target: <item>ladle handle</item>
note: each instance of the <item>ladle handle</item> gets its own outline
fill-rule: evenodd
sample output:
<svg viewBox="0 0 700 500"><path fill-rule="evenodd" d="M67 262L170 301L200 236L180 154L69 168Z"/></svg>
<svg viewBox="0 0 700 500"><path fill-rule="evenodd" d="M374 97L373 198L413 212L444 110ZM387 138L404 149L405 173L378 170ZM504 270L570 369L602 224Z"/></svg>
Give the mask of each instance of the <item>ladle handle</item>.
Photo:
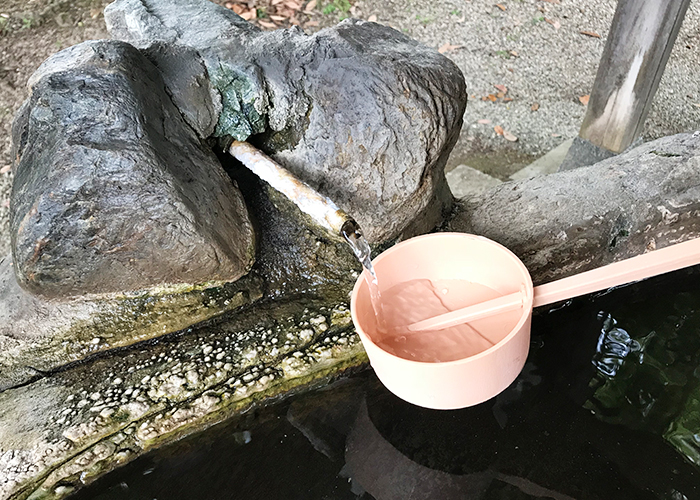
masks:
<svg viewBox="0 0 700 500"><path fill-rule="evenodd" d="M663 248L552 282L534 287L533 307L541 306L647 278L694 265L700 263L700 237L688 241ZM408 325L407 329L411 332L416 332L447 328L518 308L522 303L523 297L521 291L469 306Z"/></svg>
<svg viewBox="0 0 700 500"><path fill-rule="evenodd" d="M700 237L691 240L630 258L552 282L538 286L534 288L533 307L545 305L632 282L684 268L700 263Z"/></svg>

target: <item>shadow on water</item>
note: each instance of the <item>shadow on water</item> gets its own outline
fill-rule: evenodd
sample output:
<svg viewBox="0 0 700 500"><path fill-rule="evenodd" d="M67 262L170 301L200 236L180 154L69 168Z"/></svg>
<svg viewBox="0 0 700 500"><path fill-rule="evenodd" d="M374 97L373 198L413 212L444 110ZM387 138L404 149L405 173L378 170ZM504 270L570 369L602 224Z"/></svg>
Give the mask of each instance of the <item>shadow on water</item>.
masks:
<svg viewBox="0 0 700 500"><path fill-rule="evenodd" d="M435 411L409 405L386 391L370 370L317 391L297 396L276 405L254 411L145 456L107 476L75 495L73 499L358 499L591 500L700 499L700 455L697 436L700 429L700 268L694 268L577 300L559 309L536 314L533 319L531 351L525 369L514 383L498 397L474 407L455 411Z"/></svg>

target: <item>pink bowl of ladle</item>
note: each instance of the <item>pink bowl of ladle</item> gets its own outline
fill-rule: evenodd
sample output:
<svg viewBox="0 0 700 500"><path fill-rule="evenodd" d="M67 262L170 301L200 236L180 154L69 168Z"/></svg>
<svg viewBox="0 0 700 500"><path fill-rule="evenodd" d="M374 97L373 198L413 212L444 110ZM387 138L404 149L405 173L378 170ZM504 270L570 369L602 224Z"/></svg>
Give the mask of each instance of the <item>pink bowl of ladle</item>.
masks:
<svg viewBox="0 0 700 500"><path fill-rule="evenodd" d="M372 261L378 281L374 290L366 270L357 280L351 298L352 319L377 376L391 392L410 403L433 409L458 409L478 404L500 393L511 384L522 370L529 350L531 317L533 308L635 281L700 263L700 239L687 241L533 288L532 280L523 263L505 247L486 238L463 233L436 233L406 240L385 251Z"/></svg>

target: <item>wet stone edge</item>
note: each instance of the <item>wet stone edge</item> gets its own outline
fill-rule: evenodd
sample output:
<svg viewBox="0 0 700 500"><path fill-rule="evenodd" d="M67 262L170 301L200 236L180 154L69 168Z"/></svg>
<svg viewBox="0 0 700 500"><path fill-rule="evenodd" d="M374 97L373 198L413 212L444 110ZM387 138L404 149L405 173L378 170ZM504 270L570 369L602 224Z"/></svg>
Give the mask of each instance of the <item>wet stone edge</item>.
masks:
<svg viewBox="0 0 700 500"><path fill-rule="evenodd" d="M0 450L0 490L0 499L60 499L153 449L204 429L250 408L296 392L326 383L349 369L366 365L367 359L358 337L353 330L347 303L329 307L311 304L300 313L299 306L291 303L270 305L239 321L193 332L177 339L164 340L81 365L31 384L0 394L0 415L0 424L6 435L17 436L9 441L0 435L0 442L21 443L13 449ZM40 429L43 434L38 440L27 428ZM25 425L20 417L31 412L31 421Z"/></svg>

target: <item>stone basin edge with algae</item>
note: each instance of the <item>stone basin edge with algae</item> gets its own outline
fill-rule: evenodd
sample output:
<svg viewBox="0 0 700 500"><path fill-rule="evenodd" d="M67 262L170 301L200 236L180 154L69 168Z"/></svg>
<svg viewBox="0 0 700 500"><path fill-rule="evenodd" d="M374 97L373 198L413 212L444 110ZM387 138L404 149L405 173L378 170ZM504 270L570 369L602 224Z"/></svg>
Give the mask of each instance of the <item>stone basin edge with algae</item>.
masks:
<svg viewBox="0 0 700 500"><path fill-rule="evenodd" d="M256 312L218 326L183 333L179 338L162 340L141 348L126 349L35 381L0 394L0 499L60 499L153 448L178 439L278 397L325 383L349 369L364 365L367 360L358 338L353 333L348 305L344 302L329 308L311 299L301 314L296 303L269 303Z"/></svg>
<svg viewBox="0 0 700 500"><path fill-rule="evenodd" d="M0 392L17 385L27 383L36 377L92 355L182 330L254 302L262 298L262 281L254 272L235 282L161 287L125 294L88 295L61 301L50 300L32 295L21 288L14 278L11 255L0 260L0 318L5 319L0 325Z"/></svg>

